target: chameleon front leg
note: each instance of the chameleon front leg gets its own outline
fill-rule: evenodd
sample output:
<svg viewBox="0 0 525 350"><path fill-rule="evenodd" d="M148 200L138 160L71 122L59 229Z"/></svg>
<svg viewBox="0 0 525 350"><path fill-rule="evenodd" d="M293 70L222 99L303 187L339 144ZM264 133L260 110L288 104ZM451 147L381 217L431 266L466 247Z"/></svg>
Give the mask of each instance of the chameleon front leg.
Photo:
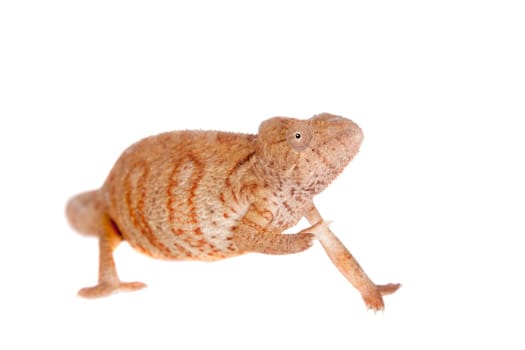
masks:
<svg viewBox="0 0 525 350"><path fill-rule="evenodd" d="M311 207L306 211L305 216L312 226L317 223L316 237L320 242L330 259L339 270L347 279L360 293L368 308L378 311L384 309L384 304L382 296L393 293L400 287L400 284L375 285L370 278L369 278L356 260L348 250L329 228L327 223L324 221L316 207L312 203Z"/></svg>
<svg viewBox="0 0 525 350"><path fill-rule="evenodd" d="M311 247L314 236L311 232L314 232L320 224L318 224L294 234L283 234L280 232L266 229L267 225L272 220L273 216L268 210L262 210L252 207L245 215L237 226L233 230L233 241L239 251L246 252L256 252L266 254L278 255L299 253Z"/></svg>
<svg viewBox="0 0 525 350"><path fill-rule="evenodd" d="M81 288L78 293L79 296L87 298L96 298L106 296L118 291L132 291L140 289L146 286L143 282L121 282L117 274L113 254L114 250L122 240L121 236L109 218L104 217L98 234L99 242L99 271L98 284L92 287Z"/></svg>

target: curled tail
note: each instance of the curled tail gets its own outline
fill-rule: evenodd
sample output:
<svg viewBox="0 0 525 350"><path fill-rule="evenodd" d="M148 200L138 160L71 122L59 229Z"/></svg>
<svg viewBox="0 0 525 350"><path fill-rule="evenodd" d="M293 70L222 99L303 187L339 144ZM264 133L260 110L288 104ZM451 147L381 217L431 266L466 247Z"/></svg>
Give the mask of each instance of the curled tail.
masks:
<svg viewBox="0 0 525 350"><path fill-rule="evenodd" d="M66 208L66 216L71 226L80 233L87 235L98 236L102 228L101 223L105 215L99 189L92 191L81 193L75 196L68 201Z"/></svg>

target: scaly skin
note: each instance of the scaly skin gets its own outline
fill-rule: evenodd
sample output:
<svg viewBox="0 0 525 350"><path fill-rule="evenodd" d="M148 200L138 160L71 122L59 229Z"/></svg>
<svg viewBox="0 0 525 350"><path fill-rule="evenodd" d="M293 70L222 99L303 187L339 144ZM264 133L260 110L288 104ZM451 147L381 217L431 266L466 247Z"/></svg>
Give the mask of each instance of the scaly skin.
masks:
<svg viewBox="0 0 525 350"><path fill-rule="evenodd" d="M362 295L368 307L378 311L384 307L382 295L393 293L400 286L396 284L376 286L366 275L354 258L330 230L313 204L313 197L324 190L345 167L357 153L363 137L361 129L350 120L339 116L323 113L307 120L279 117L268 119L261 124L257 135L240 134L214 131L175 131L146 138L129 147L118 159L101 189L76 195L69 203L66 210L68 218L73 227L84 234L98 236L100 245L99 268L99 280L96 286L80 289L79 295L90 298L105 296L117 291L135 290L146 286L139 282L124 283L119 280L113 259L113 251L123 239L137 250L154 258L172 260L197 260L212 261L251 252L270 254L289 254L301 252L310 247L314 238L318 239L333 262L342 273ZM281 234L285 230L296 225L304 215L312 226L296 234Z"/></svg>

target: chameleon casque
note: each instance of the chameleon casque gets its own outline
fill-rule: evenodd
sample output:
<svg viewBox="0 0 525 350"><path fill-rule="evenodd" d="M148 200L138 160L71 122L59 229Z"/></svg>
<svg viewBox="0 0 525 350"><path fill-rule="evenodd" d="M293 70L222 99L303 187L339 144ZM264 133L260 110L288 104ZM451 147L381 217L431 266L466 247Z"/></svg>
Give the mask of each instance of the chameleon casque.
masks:
<svg viewBox="0 0 525 350"><path fill-rule="evenodd" d="M130 291L142 288L146 285L140 282L121 282L117 274L112 252L123 239L137 250L156 259L212 261L251 252L270 254L287 254L298 253L311 247L313 240L318 240L334 264L360 293L369 309L380 310L384 307L382 296L397 291L399 284L374 285L350 253L332 232L313 203L313 197L323 191L356 155L363 139L363 133L357 124L346 118L326 113L322 113L306 120L281 117L275 117L262 122L257 135L212 131L173 131L146 138L132 145L120 156L100 189L79 194L67 202L66 213L72 227L81 233L99 237L99 276L97 285L81 289L78 295L90 298L105 296L117 291ZM295 234L283 234L283 231L295 226L303 216L312 226Z"/></svg>

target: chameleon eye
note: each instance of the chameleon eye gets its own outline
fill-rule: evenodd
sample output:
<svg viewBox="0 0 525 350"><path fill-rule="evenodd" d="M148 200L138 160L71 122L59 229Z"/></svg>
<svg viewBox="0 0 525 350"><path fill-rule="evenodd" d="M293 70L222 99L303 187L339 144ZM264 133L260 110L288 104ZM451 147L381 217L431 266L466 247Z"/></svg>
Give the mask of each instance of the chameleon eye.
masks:
<svg viewBox="0 0 525 350"><path fill-rule="evenodd" d="M300 152L305 150L309 145L312 139L313 133L310 127L306 122L299 121L291 125L289 135L287 139L290 146L296 151Z"/></svg>

